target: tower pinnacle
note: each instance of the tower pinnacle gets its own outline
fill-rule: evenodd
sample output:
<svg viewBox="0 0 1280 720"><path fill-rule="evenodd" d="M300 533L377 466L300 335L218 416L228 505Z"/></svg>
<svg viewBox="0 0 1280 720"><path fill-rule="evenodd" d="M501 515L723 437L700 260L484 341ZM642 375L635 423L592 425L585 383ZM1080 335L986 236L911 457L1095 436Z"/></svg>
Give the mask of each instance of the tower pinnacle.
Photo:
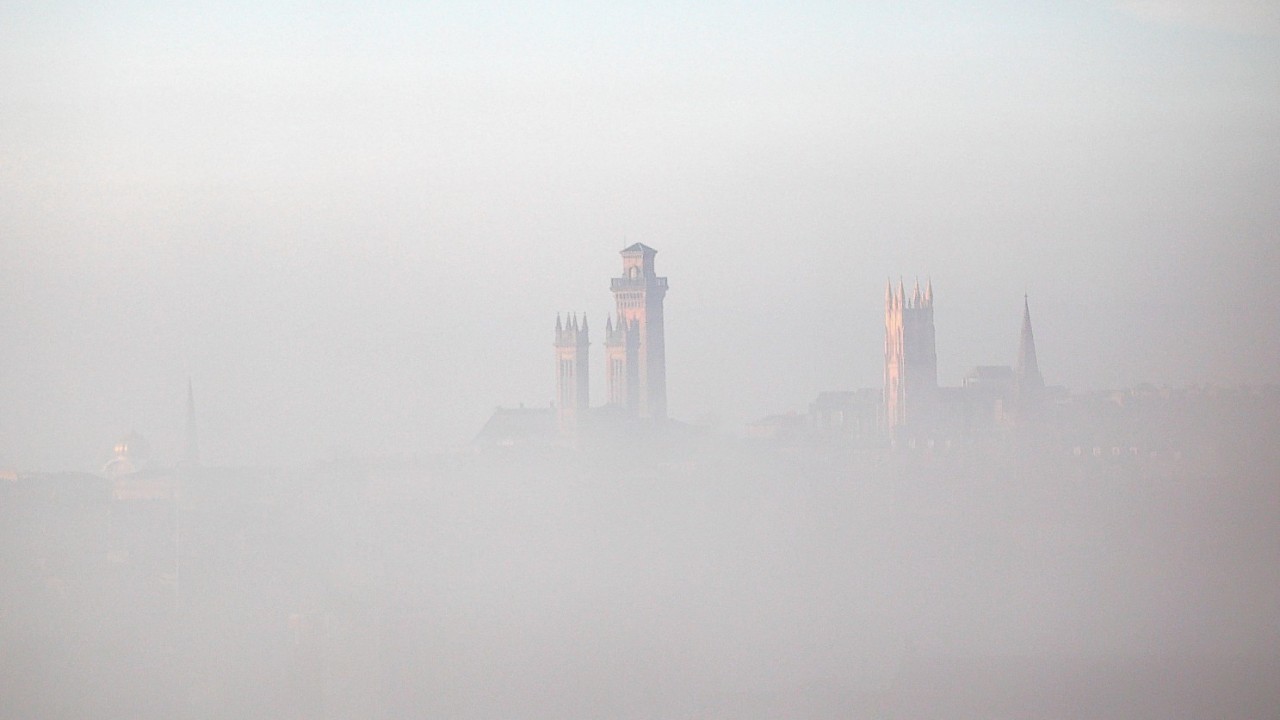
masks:
<svg viewBox="0 0 1280 720"><path fill-rule="evenodd" d="M1015 390L1019 406L1025 407L1037 401L1044 389L1044 382L1038 366L1038 362L1029 308L1029 300L1024 292L1024 307L1015 374Z"/></svg>

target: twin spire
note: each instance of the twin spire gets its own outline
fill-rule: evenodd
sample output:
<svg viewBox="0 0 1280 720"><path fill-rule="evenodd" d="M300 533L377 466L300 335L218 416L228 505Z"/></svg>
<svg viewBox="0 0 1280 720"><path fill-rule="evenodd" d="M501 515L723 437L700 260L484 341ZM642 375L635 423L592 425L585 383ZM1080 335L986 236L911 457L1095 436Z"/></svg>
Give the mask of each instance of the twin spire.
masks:
<svg viewBox="0 0 1280 720"><path fill-rule="evenodd" d="M1024 309L1015 372L1019 385L1025 388L1043 388L1044 384L1038 365L1033 331L1030 317L1028 296L1024 292ZM907 295L904 283L901 279L895 292L891 279L887 281L885 293L886 307L906 309L933 308L933 291L931 279L926 279L926 286L922 291L917 277L911 296Z"/></svg>

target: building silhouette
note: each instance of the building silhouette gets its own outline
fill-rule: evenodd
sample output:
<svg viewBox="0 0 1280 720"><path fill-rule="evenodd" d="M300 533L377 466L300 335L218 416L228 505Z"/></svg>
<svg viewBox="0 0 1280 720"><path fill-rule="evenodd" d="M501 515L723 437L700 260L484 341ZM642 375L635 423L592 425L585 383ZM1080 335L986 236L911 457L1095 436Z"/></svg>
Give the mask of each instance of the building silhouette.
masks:
<svg viewBox="0 0 1280 720"><path fill-rule="evenodd" d="M606 320L605 337L605 357L607 388L607 404L612 407L623 408L634 406L636 401L634 394L638 389L638 376L631 378L639 371L636 362L628 363L628 357L636 357L637 349L638 333L628 333L624 322L620 320L616 326L613 322L613 316L609 315Z"/></svg>
<svg viewBox="0 0 1280 720"><path fill-rule="evenodd" d="M606 346L608 393L610 403L623 406L631 413L641 418L666 419L667 410L663 301L668 288L667 278L657 276L654 267L655 250L639 242L622 250L623 276L612 279L611 288L616 300L616 323L606 327Z"/></svg>
<svg viewBox="0 0 1280 720"><path fill-rule="evenodd" d="M918 282L909 297L901 280L896 292L889 281L885 294L885 320L886 326L884 388L885 419L891 436L897 437L905 433L927 431L936 419L938 399L937 361L935 337L932 282L928 282L922 293Z"/></svg>
<svg viewBox="0 0 1280 720"><path fill-rule="evenodd" d="M645 427L667 419L667 400L663 303L668 287L667 278L656 275L654 264L656 250L638 242L622 249L622 275L612 279L610 287L616 302L616 312L606 316L604 334L606 398L602 407L592 408L590 401L590 336L586 314L557 315L554 332L555 396L549 407L531 408L497 408L476 439L477 445L484 448L578 445L585 433L597 438L631 436L645 432Z"/></svg>
<svg viewBox="0 0 1280 720"><path fill-rule="evenodd" d="M1045 388L1044 381L1039 369L1030 315L1028 298L1024 294L1024 308L1019 345L1014 374L1014 395L1013 399L1016 411L1024 415L1033 411L1043 398Z"/></svg>
<svg viewBox="0 0 1280 720"><path fill-rule="evenodd" d="M934 291L930 280L922 288L918 280L910 293L901 280L896 287L890 281L885 288L884 384L880 388L822 392L810 405L808 414L788 413L770 415L747 426L749 437L782 442L842 442L864 448L887 447L910 449L945 448L1000 436L1015 428L1023 431L1039 427L1053 403L1061 404L1062 389L1047 388L1039 368L1027 297L1024 295L1024 311L1015 365L978 365L967 371L958 387L939 386L934 313Z"/></svg>
<svg viewBox="0 0 1280 720"><path fill-rule="evenodd" d="M562 432L569 433L575 431L581 418L589 407L589 332L586 316L582 315L581 322L575 312L565 323L557 316L555 332L555 351L557 367L557 387L556 402L557 424Z"/></svg>

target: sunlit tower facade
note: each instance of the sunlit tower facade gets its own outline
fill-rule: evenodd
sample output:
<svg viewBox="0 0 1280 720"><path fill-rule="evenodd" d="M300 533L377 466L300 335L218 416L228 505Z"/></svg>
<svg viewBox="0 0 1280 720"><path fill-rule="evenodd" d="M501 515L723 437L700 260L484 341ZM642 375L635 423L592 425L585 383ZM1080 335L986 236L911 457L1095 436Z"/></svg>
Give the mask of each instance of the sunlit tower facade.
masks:
<svg viewBox="0 0 1280 720"><path fill-rule="evenodd" d="M638 388L638 382L632 377L637 369L635 362L628 363L628 355L634 356L637 333L627 333L625 321L620 320L615 326L611 315L606 319L605 338L605 366L608 405L624 408L635 406L635 392Z"/></svg>
<svg viewBox="0 0 1280 720"><path fill-rule="evenodd" d="M938 393L937 368L932 285L929 281L922 293L918 282L909 296L901 280L895 292L891 282L887 284L885 296L885 320L886 324L884 398L886 422L893 437L901 436L904 430L916 431L926 429L931 418Z"/></svg>
<svg viewBox="0 0 1280 720"><path fill-rule="evenodd" d="M637 242L622 250L623 268L622 276L612 279L611 287L616 303L616 324L607 328L606 353L609 402L622 405L639 417L665 420L667 412L663 301L668 288L667 278L657 276L654 267L655 250Z"/></svg>
<svg viewBox="0 0 1280 720"><path fill-rule="evenodd" d="M576 430L579 420L589 407L589 331L585 314L581 319L574 313L564 321L557 315L555 334L555 351L557 370L556 410L558 426L563 432L570 433Z"/></svg>

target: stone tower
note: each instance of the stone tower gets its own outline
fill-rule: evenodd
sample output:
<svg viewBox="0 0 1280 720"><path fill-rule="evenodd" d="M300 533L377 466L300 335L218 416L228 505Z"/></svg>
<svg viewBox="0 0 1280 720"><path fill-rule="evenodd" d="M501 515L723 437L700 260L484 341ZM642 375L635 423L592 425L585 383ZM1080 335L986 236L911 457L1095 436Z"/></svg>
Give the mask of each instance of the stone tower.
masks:
<svg viewBox="0 0 1280 720"><path fill-rule="evenodd" d="M580 320L575 313L564 322L557 316L555 332L555 351L557 370L556 410L558 426L562 432L571 433L575 431L582 414L589 408L589 376L588 372L589 332L585 315Z"/></svg>
<svg viewBox="0 0 1280 720"><path fill-rule="evenodd" d="M885 343L885 398L886 421L892 437L898 437L906 428L915 431L927 428L934 413L938 390L932 285L930 280L922 294L918 281L909 297L901 280L897 292L888 282L885 295L886 338Z"/></svg>
<svg viewBox="0 0 1280 720"><path fill-rule="evenodd" d="M628 362L628 356L635 357L637 333L626 333L627 322L619 315L616 326L611 315L606 319L605 340L605 355L608 404L622 408L634 407L636 401L637 381L631 377L637 369L637 362Z"/></svg>
<svg viewBox="0 0 1280 720"><path fill-rule="evenodd" d="M615 296L617 309L617 323L606 345L610 402L620 403L637 416L656 419L666 419L666 385L663 301L668 288L667 278L657 276L654 267L654 257L657 251L639 242L622 250L623 275L611 280L611 289ZM616 368L615 363L620 358L621 368Z"/></svg>

